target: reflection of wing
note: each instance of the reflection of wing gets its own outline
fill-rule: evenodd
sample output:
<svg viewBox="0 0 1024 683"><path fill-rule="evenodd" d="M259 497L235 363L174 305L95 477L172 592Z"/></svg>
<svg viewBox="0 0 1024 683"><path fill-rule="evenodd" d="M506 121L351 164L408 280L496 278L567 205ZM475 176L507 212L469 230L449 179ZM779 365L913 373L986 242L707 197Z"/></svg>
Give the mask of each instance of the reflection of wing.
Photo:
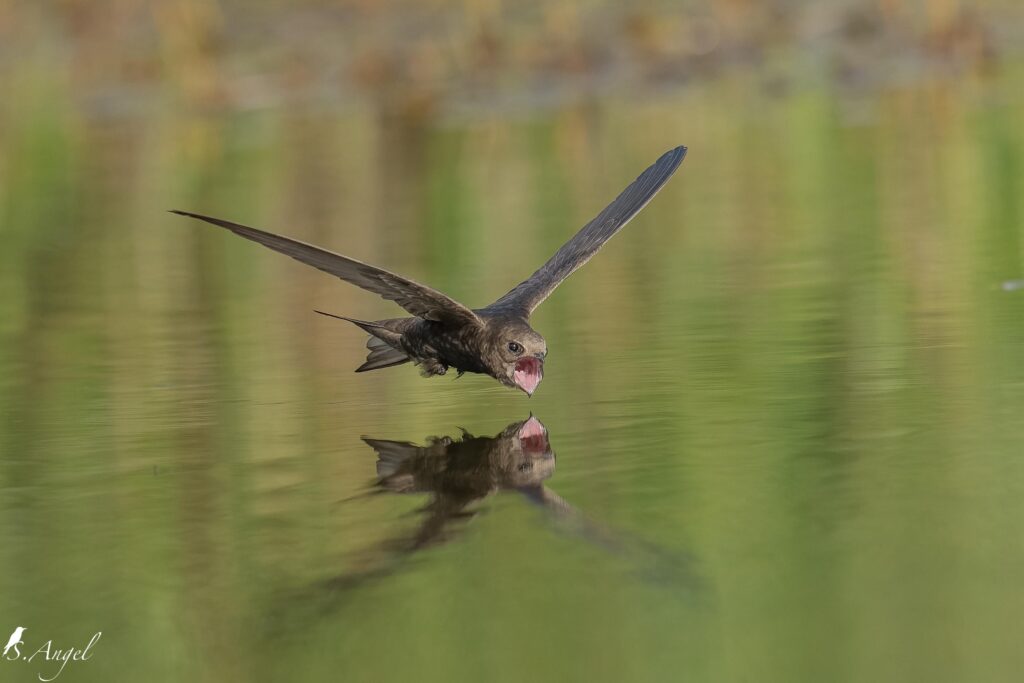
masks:
<svg viewBox="0 0 1024 683"><path fill-rule="evenodd" d="M515 489L534 503L540 505L561 528L612 553L630 556L637 560L639 573L649 579L680 585L688 592L695 593L703 589L703 580L694 570L692 557L686 552L676 552L628 533L619 532L593 521L552 490L543 485L531 485Z"/></svg>
<svg viewBox="0 0 1024 683"><path fill-rule="evenodd" d="M438 291L393 273L329 251L301 242L228 221L188 212L175 210L174 213L198 219L229 230L240 236L265 246L395 302L411 314L429 320L479 324L479 318L471 310Z"/></svg>
<svg viewBox="0 0 1024 683"><path fill-rule="evenodd" d="M646 170L609 205L555 253L545 264L526 280L485 309L497 312L509 312L527 317L539 304L545 300L564 279L587 262L604 244L633 218L656 194L675 171L685 156L686 148L681 146L666 153Z"/></svg>
<svg viewBox="0 0 1024 683"><path fill-rule="evenodd" d="M544 507L558 516L565 518L569 518L579 514L577 510L560 496L542 484L519 487L517 490L531 501Z"/></svg>

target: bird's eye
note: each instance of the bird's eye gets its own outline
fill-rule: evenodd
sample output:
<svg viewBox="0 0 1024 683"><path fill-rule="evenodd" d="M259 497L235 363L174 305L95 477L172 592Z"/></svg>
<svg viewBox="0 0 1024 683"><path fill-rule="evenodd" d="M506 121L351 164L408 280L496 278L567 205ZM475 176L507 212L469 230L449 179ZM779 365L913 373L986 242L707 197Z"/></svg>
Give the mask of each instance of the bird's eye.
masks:
<svg viewBox="0 0 1024 683"><path fill-rule="evenodd" d="M507 347L512 354L520 355L523 351L523 347L518 343L513 341L508 343Z"/></svg>

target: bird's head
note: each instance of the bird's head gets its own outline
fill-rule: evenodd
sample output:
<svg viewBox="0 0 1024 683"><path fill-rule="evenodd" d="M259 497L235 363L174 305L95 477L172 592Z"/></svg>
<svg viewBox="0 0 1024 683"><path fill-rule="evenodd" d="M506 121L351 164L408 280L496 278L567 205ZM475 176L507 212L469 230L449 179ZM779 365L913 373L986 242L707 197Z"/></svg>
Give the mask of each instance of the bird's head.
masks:
<svg viewBox="0 0 1024 683"><path fill-rule="evenodd" d="M492 322L487 361L489 372L504 385L519 389L532 396L543 377L544 358L547 352L546 340L523 320L516 319L512 320L506 319Z"/></svg>

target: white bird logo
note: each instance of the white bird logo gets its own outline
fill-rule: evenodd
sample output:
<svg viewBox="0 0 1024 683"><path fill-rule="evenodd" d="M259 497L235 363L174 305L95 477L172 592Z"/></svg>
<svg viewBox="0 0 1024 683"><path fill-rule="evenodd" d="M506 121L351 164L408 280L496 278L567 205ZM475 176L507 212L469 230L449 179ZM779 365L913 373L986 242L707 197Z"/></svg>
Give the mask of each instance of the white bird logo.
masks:
<svg viewBox="0 0 1024 683"><path fill-rule="evenodd" d="M18 626L11 635L3 651L2 656L6 658L8 651L17 646L23 644L21 637L26 629L27 628Z"/></svg>

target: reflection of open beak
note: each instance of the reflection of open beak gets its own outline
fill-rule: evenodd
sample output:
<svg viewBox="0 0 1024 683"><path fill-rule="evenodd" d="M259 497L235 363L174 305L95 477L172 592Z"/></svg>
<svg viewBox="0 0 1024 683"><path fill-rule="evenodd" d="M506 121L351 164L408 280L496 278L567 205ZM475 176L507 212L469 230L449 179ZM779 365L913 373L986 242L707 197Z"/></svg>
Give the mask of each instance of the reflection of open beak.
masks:
<svg viewBox="0 0 1024 683"><path fill-rule="evenodd" d="M547 431L543 424L535 417L531 416L520 428L517 435L524 452L532 456L542 456L550 452Z"/></svg>
<svg viewBox="0 0 1024 683"><path fill-rule="evenodd" d="M531 397L543 378L543 360L538 357L531 356L519 359L516 363L513 374L513 380L517 386Z"/></svg>

